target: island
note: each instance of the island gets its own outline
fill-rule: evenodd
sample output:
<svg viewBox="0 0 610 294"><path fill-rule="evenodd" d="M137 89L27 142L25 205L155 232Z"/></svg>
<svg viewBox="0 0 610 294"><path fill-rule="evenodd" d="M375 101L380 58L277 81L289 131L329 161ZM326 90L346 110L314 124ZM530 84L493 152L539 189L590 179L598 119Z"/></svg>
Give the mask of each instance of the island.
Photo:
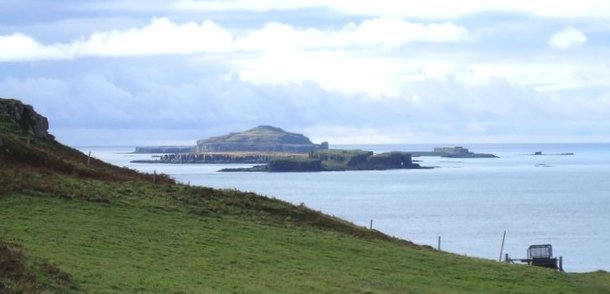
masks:
<svg viewBox="0 0 610 294"><path fill-rule="evenodd" d="M212 137L206 139L198 140L195 146L140 146L136 147L133 153L159 153L190 154L183 159L190 163L200 160L204 162L205 158L192 155L199 155L204 153L211 154L224 154L234 152L242 153L245 152L268 153L306 153L314 150L323 149L328 149L328 143L324 142L317 144L312 143L309 138L301 134L287 132L280 128L266 125L262 125L242 132L231 133L222 136ZM179 161L181 157L168 158L169 161Z"/></svg>
<svg viewBox="0 0 610 294"><path fill-rule="evenodd" d="M449 158L499 158L496 155L487 153L475 153L468 150L468 149L461 146L457 146L455 147L437 147L432 151L417 151L409 152L414 157L429 156Z"/></svg>
<svg viewBox="0 0 610 294"><path fill-rule="evenodd" d="M413 163L411 153L398 151L376 154L372 151L356 150L330 149L327 141L316 145L309 138L301 134L289 132L277 127L267 125L263 125L248 130L210 138L197 141L194 151L180 152L164 154L153 160L133 160L132 163L167 163L171 164L192 163L221 164L259 164L248 168L231 168L220 170L226 172L244 171L293 172L368 170L407 169L415 169L424 168L417 164Z"/></svg>
<svg viewBox="0 0 610 294"><path fill-rule="evenodd" d="M200 140L197 141L196 152L270 152L295 153L307 153L311 151L328 149L328 143L315 144L311 142L309 138L301 134L287 132L280 128L266 125L262 125L239 133L231 133L227 135Z"/></svg>
<svg viewBox="0 0 610 294"><path fill-rule="evenodd" d="M555 153L548 154L541 151L537 151L534 153L530 155L539 156L573 156L574 154L573 152Z"/></svg>
<svg viewBox="0 0 610 294"><path fill-rule="evenodd" d="M326 150L330 147L327 141L317 144L312 143L310 139L301 134L288 132L278 127L263 125L241 132L237 132L201 140L198 140L196 146L173 152L168 148L162 149L162 147L136 148L136 152L145 150L160 151L169 151L167 152L150 152L154 153L169 153L159 156L159 160L134 160L133 163L217 163L221 164L232 163L267 163L270 159L307 156L309 152L320 150Z"/></svg>
<svg viewBox="0 0 610 294"><path fill-rule="evenodd" d="M307 156L292 156L277 158L272 158L264 165L257 165L250 168L228 168L220 170L222 172L309 172L332 171L365 170L411 169L422 169L430 167L423 167L418 164L413 163L411 154L397 151L375 154L371 151L357 150L330 149L326 150L311 151Z"/></svg>

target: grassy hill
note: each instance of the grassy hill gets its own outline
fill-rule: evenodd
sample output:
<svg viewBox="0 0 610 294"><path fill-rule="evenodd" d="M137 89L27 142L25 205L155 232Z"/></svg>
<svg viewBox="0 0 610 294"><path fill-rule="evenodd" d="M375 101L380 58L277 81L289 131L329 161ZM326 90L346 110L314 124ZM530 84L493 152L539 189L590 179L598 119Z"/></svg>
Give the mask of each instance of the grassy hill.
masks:
<svg viewBox="0 0 610 294"><path fill-rule="evenodd" d="M0 99L0 293L610 293L610 275L605 272L582 274L562 273L540 268L505 264L440 252L354 225L343 220L303 207L245 192L182 185L163 175L144 174L110 165L94 159L89 162L87 156L61 144L32 127L27 121L2 112L2 106L7 100Z"/></svg>
<svg viewBox="0 0 610 294"><path fill-rule="evenodd" d="M320 148L324 149L328 149L328 143L324 143L320 145L313 144L308 138L301 134L287 132L282 129L271 126L260 126L238 133L231 133L227 135L215 137L197 141L197 151L202 152L239 152L243 151L272 152L306 153Z"/></svg>

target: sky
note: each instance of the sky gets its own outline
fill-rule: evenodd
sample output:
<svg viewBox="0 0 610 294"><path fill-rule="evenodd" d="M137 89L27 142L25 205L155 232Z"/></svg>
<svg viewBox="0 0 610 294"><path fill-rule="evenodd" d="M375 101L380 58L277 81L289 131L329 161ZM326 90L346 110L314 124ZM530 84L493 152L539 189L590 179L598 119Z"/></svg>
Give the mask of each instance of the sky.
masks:
<svg viewBox="0 0 610 294"><path fill-rule="evenodd" d="M605 0L557 1L527 0L398 1L328 0L215 0L128 0L92 1L0 0L0 97L19 99L33 106L50 120L51 131L60 141L73 146L194 144L195 140L244 130L260 125L272 125L307 135L315 142L327 141L333 144L509 143L610 142L610 2Z"/></svg>

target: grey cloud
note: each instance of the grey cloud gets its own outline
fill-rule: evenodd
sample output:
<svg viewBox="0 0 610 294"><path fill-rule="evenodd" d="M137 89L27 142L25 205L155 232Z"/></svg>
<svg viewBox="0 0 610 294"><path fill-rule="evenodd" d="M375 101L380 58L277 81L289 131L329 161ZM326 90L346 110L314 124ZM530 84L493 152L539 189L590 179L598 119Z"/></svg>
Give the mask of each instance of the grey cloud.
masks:
<svg viewBox="0 0 610 294"><path fill-rule="evenodd" d="M251 127L260 124L270 124L297 131L313 128L320 130L327 128L375 129L382 133L399 129L417 134L432 134L438 137L486 137L519 135L528 136L534 141L538 135L563 136L584 134L579 126L595 126L597 132L608 131L607 120L598 113L608 106L607 94L591 100L591 105L579 105L536 92L529 88L512 85L503 80L494 80L487 84L470 87L452 79L407 83L399 97L371 98L363 94L355 95L326 91L314 82L279 85L257 85L241 80L237 75L225 76L226 69L210 64L211 69L188 67L179 59L148 59L111 61L103 59L84 60L72 69L54 72L53 68L67 66L62 62L54 63L36 77L31 77L27 74L11 77L6 71L0 81L1 96L11 96L32 104L50 119L52 129L58 130L60 140L64 135L71 144L86 145L99 143L82 141L95 136L83 135L84 130L106 134L112 130L116 135L112 144L130 144L137 138L141 140L159 141L196 139ZM91 66L98 63L112 63L101 67ZM146 136L124 135L134 133L147 134ZM586 135L593 136L595 131L585 131ZM101 143L110 144L108 138Z"/></svg>

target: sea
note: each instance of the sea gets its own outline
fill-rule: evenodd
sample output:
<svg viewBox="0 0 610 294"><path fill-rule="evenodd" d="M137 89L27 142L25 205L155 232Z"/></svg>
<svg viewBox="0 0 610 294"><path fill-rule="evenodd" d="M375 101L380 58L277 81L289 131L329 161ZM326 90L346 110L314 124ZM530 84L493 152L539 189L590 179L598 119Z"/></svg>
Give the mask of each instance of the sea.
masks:
<svg viewBox="0 0 610 294"><path fill-rule="evenodd" d="M552 244L554 256L562 256L564 269L569 272L610 271L610 143L596 144L472 144L463 146L476 153L493 153L500 158L469 158L459 159L432 157L415 157L419 164L434 169L295 173L222 173L217 170L228 167L246 167L252 165L226 164L146 164L129 162L138 159L153 159L153 154L133 154L134 147L76 147L81 151L108 162L145 172L166 173L178 181L186 184L248 191L298 204L342 218L362 227L370 227L393 236L436 248L440 245L441 250L461 255L496 260L507 253L513 258L527 258L526 249L533 244ZM375 152L396 151L430 151L438 145L354 145L330 146L334 148L371 150ZM540 151L544 155L532 155Z"/></svg>

